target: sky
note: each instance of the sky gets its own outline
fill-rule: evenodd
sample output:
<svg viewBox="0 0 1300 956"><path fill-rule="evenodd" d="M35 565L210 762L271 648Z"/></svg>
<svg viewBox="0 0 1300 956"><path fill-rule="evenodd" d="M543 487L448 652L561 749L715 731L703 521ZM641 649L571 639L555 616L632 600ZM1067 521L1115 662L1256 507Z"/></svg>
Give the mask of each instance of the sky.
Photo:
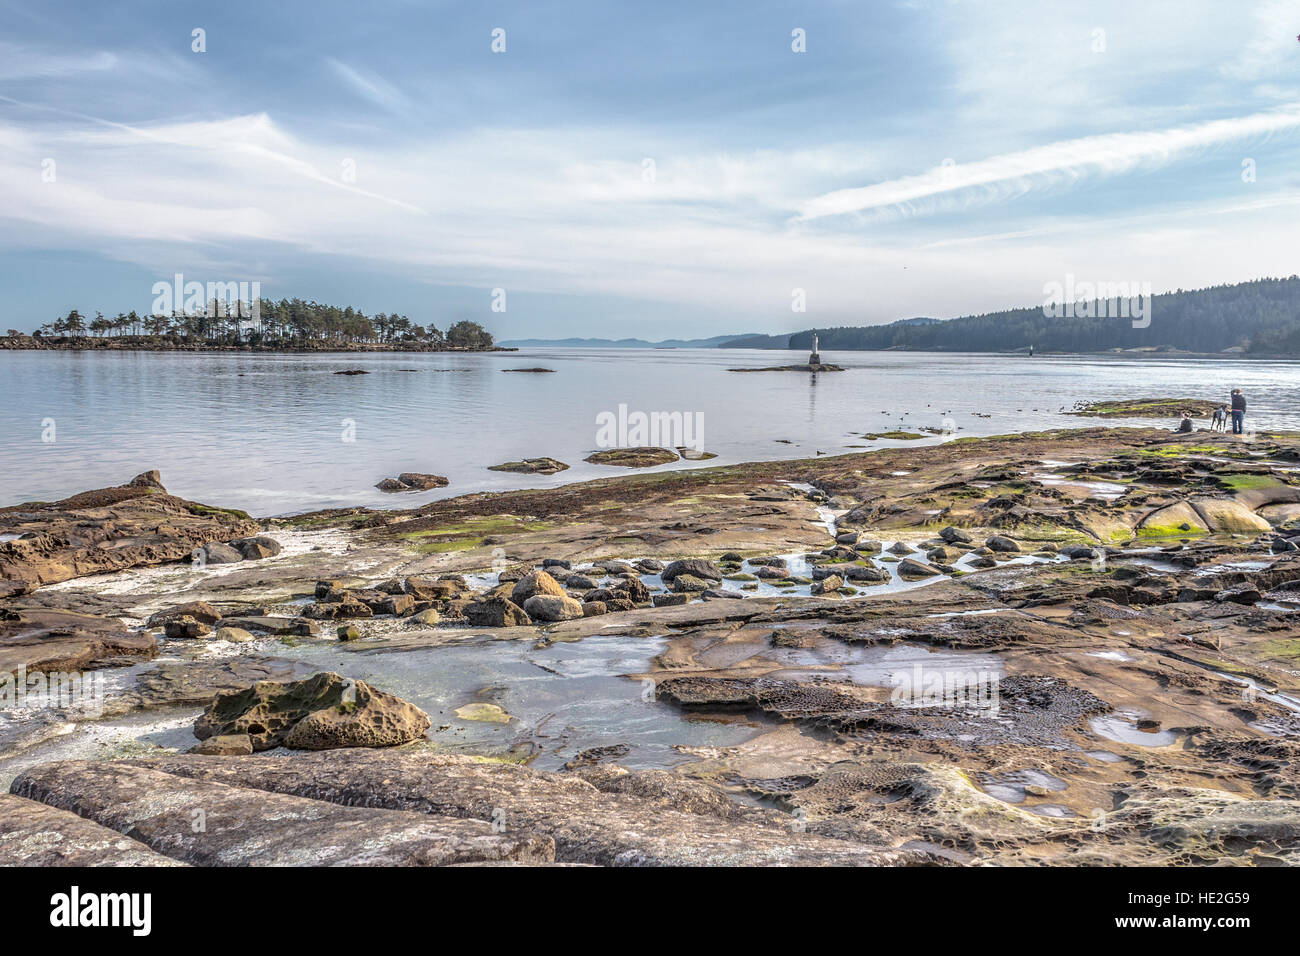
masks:
<svg viewBox="0 0 1300 956"><path fill-rule="evenodd" d="M916 316L948 317L1039 304L1052 282L1149 282L1155 292L1297 273L1300 246L1300 0L1136 0L744 2L299 2L204 4L169 1L98 4L0 0L0 328L32 329L76 308L84 313L150 310L156 281L260 281L262 293L407 315L422 324L474 319L502 338L581 336L667 338L873 324Z"/></svg>

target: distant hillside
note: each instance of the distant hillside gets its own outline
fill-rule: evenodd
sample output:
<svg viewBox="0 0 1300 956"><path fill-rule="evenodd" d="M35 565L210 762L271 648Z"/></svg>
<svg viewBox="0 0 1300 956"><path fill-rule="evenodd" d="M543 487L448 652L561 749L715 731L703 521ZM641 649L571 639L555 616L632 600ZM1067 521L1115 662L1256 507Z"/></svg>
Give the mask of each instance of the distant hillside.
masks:
<svg viewBox="0 0 1300 956"><path fill-rule="evenodd" d="M1051 317L1042 306L944 320L910 319L877 326L816 329L821 350L1011 351L1033 349L1042 352L1099 352L1130 349L1174 350L1201 353L1216 353L1232 350L1256 355L1300 354L1300 277L1263 280L1155 295L1150 298L1149 325L1135 329L1132 317L1097 317L1102 311L1096 302L1070 316ZM810 349L813 329L786 336L751 336L734 339L722 347Z"/></svg>
<svg viewBox="0 0 1300 956"><path fill-rule="evenodd" d="M732 334L700 339L669 339L657 342L652 342L637 338L629 338L617 340L598 338L530 339L509 340L498 343L500 346L522 348L555 347L566 348L621 348L626 349L681 348L716 348L729 341L743 337Z"/></svg>
<svg viewBox="0 0 1300 956"><path fill-rule="evenodd" d="M788 349L791 335L776 335L756 334L726 341L720 344L718 348L780 349Z"/></svg>

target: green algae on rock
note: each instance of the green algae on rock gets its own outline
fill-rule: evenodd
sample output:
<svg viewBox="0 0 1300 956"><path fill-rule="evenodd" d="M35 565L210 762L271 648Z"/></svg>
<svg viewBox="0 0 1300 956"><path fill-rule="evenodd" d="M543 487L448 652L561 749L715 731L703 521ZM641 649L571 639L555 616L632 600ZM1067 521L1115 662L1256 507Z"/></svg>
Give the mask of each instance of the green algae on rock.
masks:
<svg viewBox="0 0 1300 956"><path fill-rule="evenodd" d="M680 458L676 453L666 448L658 447L641 446L637 447L607 449L595 452L584 459L587 463L633 468L651 467L676 461Z"/></svg>

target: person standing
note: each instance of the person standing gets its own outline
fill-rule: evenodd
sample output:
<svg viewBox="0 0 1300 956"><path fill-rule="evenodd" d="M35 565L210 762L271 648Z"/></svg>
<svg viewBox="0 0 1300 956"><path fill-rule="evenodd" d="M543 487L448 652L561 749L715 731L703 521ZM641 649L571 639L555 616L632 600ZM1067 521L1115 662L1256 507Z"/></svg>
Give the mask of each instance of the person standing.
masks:
<svg viewBox="0 0 1300 956"><path fill-rule="evenodd" d="M1246 401L1240 389L1233 389L1231 393L1231 410L1233 430L1233 434L1243 434L1244 430L1244 417L1246 409Z"/></svg>

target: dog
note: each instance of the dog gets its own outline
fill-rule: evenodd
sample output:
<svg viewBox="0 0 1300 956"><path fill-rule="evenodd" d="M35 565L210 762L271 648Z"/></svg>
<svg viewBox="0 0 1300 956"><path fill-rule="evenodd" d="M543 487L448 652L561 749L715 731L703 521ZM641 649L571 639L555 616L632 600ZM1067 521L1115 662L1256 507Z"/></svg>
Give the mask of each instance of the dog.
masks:
<svg viewBox="0 0 1300 956"><path fill-rule="evenodd" d="M1214 409L1211 430L1218 431L1222 432L1226 431L1227 425L1227 405L1220 405Z"/></svg>

